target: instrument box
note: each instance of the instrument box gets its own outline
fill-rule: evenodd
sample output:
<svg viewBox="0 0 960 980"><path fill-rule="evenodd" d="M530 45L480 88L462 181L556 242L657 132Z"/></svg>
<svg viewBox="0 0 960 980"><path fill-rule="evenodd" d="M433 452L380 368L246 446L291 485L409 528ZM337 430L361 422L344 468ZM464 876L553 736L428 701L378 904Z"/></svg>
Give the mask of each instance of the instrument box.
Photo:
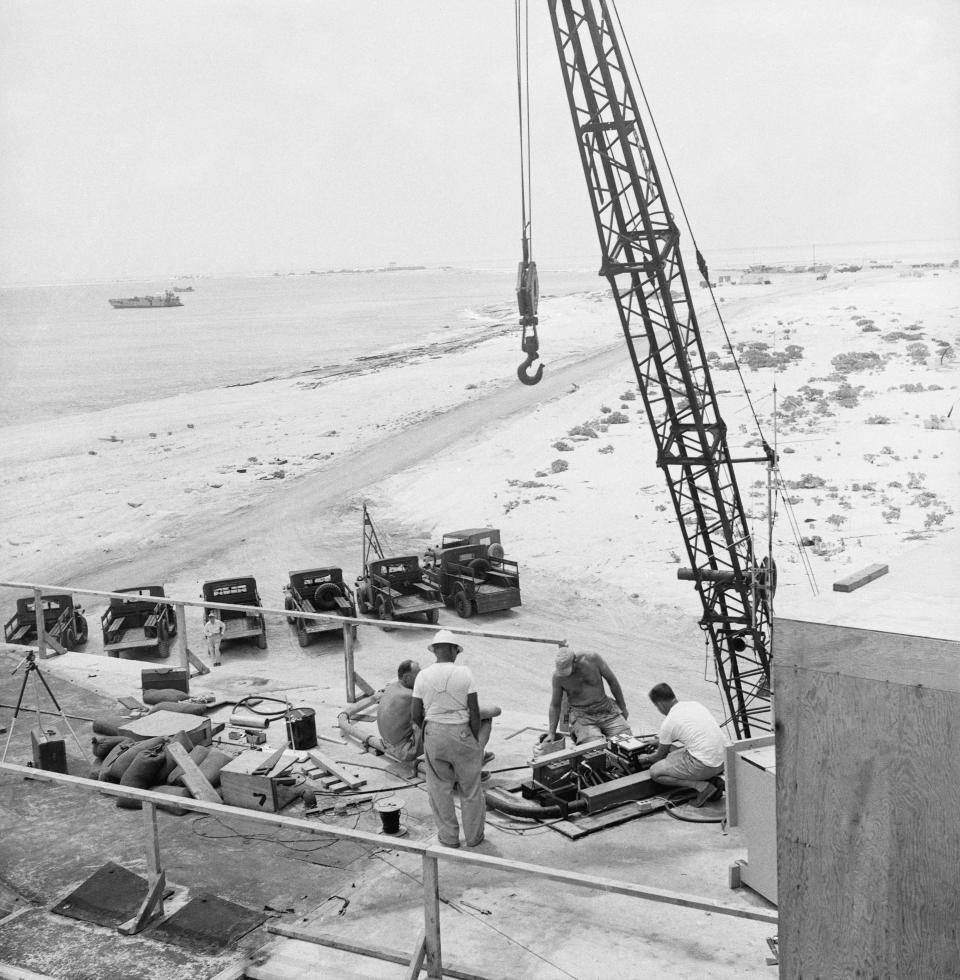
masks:
<svg viewBox="0 0 960 980"><path fill-rule="evenodd" d="M224 803L237 807L265 812L278 812L301 795L301 787L287 784L291 777L271 776L254 772L269 759L269 753L254 751L246 751L222 768L220 775L220 789Z"/></svg>
<svg viewBox="0 0 960 980"><path fill-rule="evenodd" d="M65 746L64 740L55 729L47 729L38 732L35 728L30 730L33 764L35 768L64 774L68 774Z"/></svg>
<svg viewBox="0 0 960 980"><path fill-rule="evenodd" d="M157 668L143 669L141 673L143 691L163 689L177 690L189 694L189 668L171 667L161 667Z"/></svg>

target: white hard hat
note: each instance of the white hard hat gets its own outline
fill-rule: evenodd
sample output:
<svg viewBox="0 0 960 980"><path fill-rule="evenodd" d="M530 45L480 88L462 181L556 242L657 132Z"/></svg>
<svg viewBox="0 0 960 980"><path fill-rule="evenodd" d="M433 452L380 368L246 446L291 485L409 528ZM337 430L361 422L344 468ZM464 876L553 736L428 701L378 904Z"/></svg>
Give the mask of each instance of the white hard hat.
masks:
<svg viewBox="0 0 960 980"><path fill-rule="evenodd" d="M435 653L434 647L440 644L449 644L455 646L458 651L462 651L463 647L458 641L454 634L450 630L442 629L437 632L432 640L427 647L430 652Z"/></svg>

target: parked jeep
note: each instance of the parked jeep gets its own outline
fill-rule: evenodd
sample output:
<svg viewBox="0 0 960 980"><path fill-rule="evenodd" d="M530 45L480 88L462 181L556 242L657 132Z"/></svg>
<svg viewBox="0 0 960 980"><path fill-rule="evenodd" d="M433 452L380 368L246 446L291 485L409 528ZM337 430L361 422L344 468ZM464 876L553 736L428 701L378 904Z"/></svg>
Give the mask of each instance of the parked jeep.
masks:
<svg viewBox="0 0 960 980"><path fill-rule="evenodd" d="M335 567L325 567L289 572L289 581L285 588L284 609L308 613L331 613L349 617L357 617L357 609L353 592L343 581L342 569ZM342 630L342 625L331 619L317 620L288 617L288 623L296 625L300 647L306 647L314 636L326 632ZM352 633L356 637L357 626L353 624Z"/></svg>
<svg viewBox="0 0 960 980"><path fill-rule="evenodd" d="M521 605L518 562L505 558L499 530L491 528L473 528L445 533L440 544L426 553L425 563L434 574L445 603L453 606L461 618L468 618L475 614L510 609Z"/></svg>
<svg viewBox="0 0 960 980"><path fill-rule="evenodd" d="M202 598L208 602L258 607L262 605L254 577L235 577L204 582L202 586ZM260 649L265 649L267 645L265 620L263 614L236 610L216 610L225 627L221 642L229 642L255 636ZM206 618L207 612L206 608L203 614Z"/></svg>
<svg viewBox="0 0 960 980"><path fill-rule="evenodd" d="M104 651L108 656L119 657L123 650L136 650L147 653L156 652L166 658L169 654L169 639L176 635L177 628L174 608L166 603L156 602L155 597L165 597L164 587L158 585L151 585L113 590L129 595L126 599L112 598L101 618Z"/></svg>
<svg viewBox="0 0 960 980"><path fill-rule="evenodd" d="M51 647L61 653L74 650L88 641L88 626L82 607L74 604L73 597L67 594L42 595L41 604L45 636ZM37 630L35 597L31 595L17 599L15 614L4 624L4 641L12 644L35 645L37 640Z"/></svg>

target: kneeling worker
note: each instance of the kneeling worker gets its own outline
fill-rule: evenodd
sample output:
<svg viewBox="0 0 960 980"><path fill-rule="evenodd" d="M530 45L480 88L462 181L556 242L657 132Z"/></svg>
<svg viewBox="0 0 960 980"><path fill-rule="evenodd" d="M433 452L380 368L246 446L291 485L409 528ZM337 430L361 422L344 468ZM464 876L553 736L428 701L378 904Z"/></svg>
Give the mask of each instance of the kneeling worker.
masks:
<svg viewBox="0 0 960 980"><path fill-rule="evenodd" d="M380 699L377 714L377 726L386 754L401 762L412 762L423 753L421 730L413 725L410 712L414 684L421 667L415 660L404 660L398 666L397 679L386 687Z"/></svg>
<svg viewBox="0 0 960 980"><path fill-rule="evenodd" d="M628 713L619 681L602 656L595 653L578 654L564 646L557 654L552 682L552 693L548 718L549 730L545 740L556 740L563 695L566 694L569 707L568 719L575 742L579 744L603 737L632 733L627 720ZM612 698L605 693L604 680L608 685Z"/></svg>
<svg viewBox="0 0 960 980"><path fill-rule="evenodd" d="M649 772L653 779L666 785L687 787L698 791L693 806L700 807L723 794L723 780L719 778L724 768L726 740L721 729L707 708L698 702L679 702L670 686L661 682L650 690L649 697L657 709L665 718L659 733L659 745Z"/></svg>

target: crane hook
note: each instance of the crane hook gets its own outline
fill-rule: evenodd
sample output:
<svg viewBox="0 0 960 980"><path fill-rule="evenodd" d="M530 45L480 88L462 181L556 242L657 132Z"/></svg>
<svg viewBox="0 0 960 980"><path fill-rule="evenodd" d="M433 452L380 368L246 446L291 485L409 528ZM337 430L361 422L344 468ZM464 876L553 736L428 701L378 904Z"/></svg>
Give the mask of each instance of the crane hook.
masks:
<svg viewBox="0 0 960 980"><path fill-rule="evenodd" d="M536 354L529 354L523 362L517 367L517 375L520 382L525 385L530 386L538 384L542 379L544 367L542 363L537 365L535 372L531 376L526 373L536 358Z"/></svg>

